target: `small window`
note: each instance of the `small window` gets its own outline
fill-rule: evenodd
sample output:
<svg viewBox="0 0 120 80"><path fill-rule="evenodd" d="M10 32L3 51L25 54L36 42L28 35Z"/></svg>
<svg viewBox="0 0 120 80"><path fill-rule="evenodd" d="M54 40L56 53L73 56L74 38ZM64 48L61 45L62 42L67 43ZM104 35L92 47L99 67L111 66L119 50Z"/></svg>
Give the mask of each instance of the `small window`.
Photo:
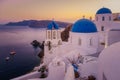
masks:
<svg viewBox="0 0 120 80"><path fill-rule="evenodd" d="M105 17L103 15L102 20L103 21L105 21Z"/></svg>
<svg viewBox="0 0 120 80"><path fill-rule="evenodd" d="M104 26L102 26L101 29L101 31L104 31Z"/></svg>
<svg viewBox="0 0 120 80"><path fill-rule="evenodd" d="M56 32L54 30L53 35L53 39L56 39Z"/></svg>
<svg viewBox="0 0 120 80"><path fill-rule="evenodd" d="M92 37L90 40L90 46L92 46Z"/></svg>
<svg viewBox="0 0 120 80"><path fill-rule="evenodd" d="M51 39L51 34L49 30L48 33L48 39Z"/></svg>
<svg viewBox="0 0 120 80"><path fill-rule="evenodd" d="M78 44L81 45L81 39L79 39Z"/></svg>
<svg viewBox="0 0 120 80"><path fill-rule="evenodd" d="M111 21L111 16L109 16L109 21Z"/></svg>

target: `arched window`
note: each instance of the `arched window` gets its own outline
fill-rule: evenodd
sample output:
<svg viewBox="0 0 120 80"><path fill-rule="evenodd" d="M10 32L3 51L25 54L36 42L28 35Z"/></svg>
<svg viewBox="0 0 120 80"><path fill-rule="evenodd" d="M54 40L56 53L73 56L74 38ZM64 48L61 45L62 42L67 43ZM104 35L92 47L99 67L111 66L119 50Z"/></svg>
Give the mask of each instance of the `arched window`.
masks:
<svg viewBox="0 0 120 80"><path fill-rule="evenodd" d="M102 20L103 21L105 21L105 17L103 15Z"/></svg>
<svg viewBox="0 0 120 80"><path fill-rule="evenodd" d="M51 34L49 30L48 33L48 39L51 39Z"/></svg>
<svg viewBox="0 0 120 80"><path fill-rule="evenodd" d="M109 21L111 21L111 16L109 16Z"/></svg>
<svg viewBox="0 0 120 80"><path fill-rule="evenodd" d="M101 29L101 31L104 31L104 26L102 26Z"/></svg>
<svg viewBox="0 0 120 80"><path fill-rule="evenodd" d="M56 39L56 32L54 30L53 35L53 39Z"/></svg>
<svg viewBox="0 0 120 80"><path fill-rule="evenodd" d="M90 38L90 46L92 46L92 38Z"/></svg>
<svg viewBox="0 0 120 80"><path fill-rule="evenodd" d="M79 37L78 44L81 45L81 41L82 42L80 38Z"/></svg>

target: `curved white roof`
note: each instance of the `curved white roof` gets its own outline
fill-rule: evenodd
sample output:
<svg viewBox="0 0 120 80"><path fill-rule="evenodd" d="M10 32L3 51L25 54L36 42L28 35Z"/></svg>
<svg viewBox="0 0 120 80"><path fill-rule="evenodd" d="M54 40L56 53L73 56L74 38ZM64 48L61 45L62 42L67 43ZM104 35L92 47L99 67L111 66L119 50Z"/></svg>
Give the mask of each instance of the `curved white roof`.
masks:
<svg viewBox="0 0 120 80"><path fill-rule="evenodd" d="M119 42L117 43L116 43L112 45L107 48L105 48L102 52L99 57L99 68L100 72L98 76L104 77L102 76L105 75L103 76L108 80L120 80L120 42Z"/></svg>

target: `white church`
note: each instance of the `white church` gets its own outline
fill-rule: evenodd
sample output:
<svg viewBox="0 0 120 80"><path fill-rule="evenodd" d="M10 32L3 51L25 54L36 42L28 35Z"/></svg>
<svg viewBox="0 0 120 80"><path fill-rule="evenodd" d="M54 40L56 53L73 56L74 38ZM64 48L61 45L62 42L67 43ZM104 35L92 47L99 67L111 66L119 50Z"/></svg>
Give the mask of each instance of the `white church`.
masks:
<svg viewBox="0 0 120 80"><path fill-rule="evenodd" d="M41 72L37 71L21 76L17 78L11 79L14 80L120 80L120 53L119 55L120 49L120 35L119 37L120 31L120 22L116 21L114 21L112 12L110 9L106 8L103 7L96 12L95 16L95 20L91 20L87 19L84 18L76 21L73 25L71 30L69 34L70 35L69 38L68 42L63 42L61 39L61 30L58 25L54 21L49 24L48 25L46 32L46 36L44 48L44 54L43 65L42 63L39 67L39 69L43 67L44 66L46 67L46 71L43 73L47 75L48 76L44 78L40 78ZM95 78L90 79L91 76ZM78 76L76 78L76 72Z"/></svg>

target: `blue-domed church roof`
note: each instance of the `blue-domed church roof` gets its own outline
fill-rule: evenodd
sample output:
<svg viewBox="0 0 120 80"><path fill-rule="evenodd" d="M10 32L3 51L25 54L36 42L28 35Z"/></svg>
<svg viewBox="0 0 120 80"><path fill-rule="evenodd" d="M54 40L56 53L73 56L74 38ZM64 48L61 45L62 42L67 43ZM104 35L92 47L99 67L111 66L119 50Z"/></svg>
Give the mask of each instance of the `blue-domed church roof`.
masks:
<svg viewBox="0 0 120 80"><path fill-rule="evenodd" d="M58 24L53 21L52 22L48 24L47 29L50 30L55 29L59 29L59 28Z"/></svg>
<svg viewBox="0 0 120 80"><path fill-rule="evenodd" d="M96 13L97 14L112 14L112 11L110 9L106 8L102 7L104 8L99 9Z"/></svg>
<svg viewBox="0 0 120 80"><path fill-rule="evenodd" d="M72 27L71 31L73 32L82 33L90 33L97 32L97 29L95 24L91 21L87 19L81 19L77 21L76 21Z"/></svg>

